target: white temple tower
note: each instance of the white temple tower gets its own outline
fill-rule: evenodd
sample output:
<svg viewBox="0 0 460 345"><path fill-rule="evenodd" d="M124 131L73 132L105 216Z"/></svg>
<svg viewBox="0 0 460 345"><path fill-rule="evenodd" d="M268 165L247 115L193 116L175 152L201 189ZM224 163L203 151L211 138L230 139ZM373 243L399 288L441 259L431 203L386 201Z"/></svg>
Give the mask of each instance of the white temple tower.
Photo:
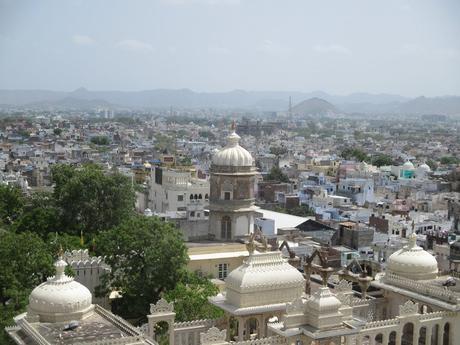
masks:
<svg viewBox="0 0 460 345"><path fill-rule="evenodd" d="M231 133L227 138L227 145L213 156L210 171L211 175L210 179L209 232L211 238L224 241L229 240L234 240L248 235L253 231L255 210L254 188L256 171L254 164L254 160L249 152L239 145L240 138L235 131L235 124L233 124Z"/></svg>

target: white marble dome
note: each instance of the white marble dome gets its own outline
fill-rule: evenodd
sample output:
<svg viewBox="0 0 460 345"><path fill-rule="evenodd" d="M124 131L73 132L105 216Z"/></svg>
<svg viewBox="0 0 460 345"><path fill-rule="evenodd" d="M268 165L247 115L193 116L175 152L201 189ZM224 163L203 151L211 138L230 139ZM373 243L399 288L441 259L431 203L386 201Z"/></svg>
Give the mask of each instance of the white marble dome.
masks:
<svg viewBox="0 0 460 345"><path fill-rule="evenodd" d="M50 278L32 291L29 297L28 316L37 316L41 322L58 322L83 319L94 307L92 304L92 296L90 292L87 288L70 277L63 273L67 264L61 257L55 264L56 270L56 275Z"/></svg>
<svg viewBox="0 0 460 345"><path fill-rule="evenodd" d="M421 164L418 168L418 169L427 173L431 172L431 168L425 163Z"/></svg>
<svg viewBox="0 0 460 345"><path fill-rule="evenodd" d="M413 170L415 169L413 163L408 160L408 161L405 162L402 167L403 170Z"/></svg>
<svg viewBox="0 0 460 345"><path fill-rule="evenodd" d="M416 245L416 235L412 234L409 238L409 244L392 254L388 259L387 272L395 274L399 276L414 280L427 280L436 278L438 273L438 265L435 257L420 247Z"/></svg>
<svg viewBox="0 0 460 345"><path fill-rule="evenodd" d="M258 253L258 252L251 253L242 265L232 271L225 280L228 302L239 307L290 302L295 299L301 296L304 289L305 281L301 273L284 259L279 251Z"/></svg>
<svg viewBox="0 0 460 345"><path fill-rule="evenodd" d="M244 167L249 167L253 166L254 162L252 155L245 149L239 145L240 136L234 131L227 137L227 145L216 153L214 155L212 158L212 164L219 166Z"/></svg>

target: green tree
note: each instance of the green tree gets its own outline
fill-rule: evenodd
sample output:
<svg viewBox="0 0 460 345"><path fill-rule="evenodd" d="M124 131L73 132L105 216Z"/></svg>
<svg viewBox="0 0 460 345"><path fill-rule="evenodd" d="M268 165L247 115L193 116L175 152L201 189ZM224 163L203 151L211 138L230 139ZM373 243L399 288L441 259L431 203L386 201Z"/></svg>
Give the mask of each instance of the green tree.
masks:
<svg viewBox="0 0 460 345"><path fill-rule="evenodd" d="M367 161L369 158L367 154L362 150L358 148L346 148L341 152L341 156L346 160L355 159L360 162L365 161Z"/></svg>
<svg viewBox="0 0 460 345"><path fill-rule="evenodd" d="M20 215L22 211L24 204L24 198L21 191L18 187L8 185L0 184L0 222L6 225L9 225L15 221Z"/></svg>
<svg viewBox="0 0 460 345"><path fill-rule="evenodd" d="M440 160L441 164L448 165L455 164L459 164L459 159L457 157L451 156L442 156Z"/></svg>
<svg viewBox="0 0 460 345"><path fill-rule="evenodd" d="M44 241L36 234L28 232L18 234L9 231L0 233L0 339L0 343L5 343L7 335L4 332L4 327L13 323L12 317L24 311L28 303L28 297L32 289L39 285L49 276L53 275L53 269L52 264L53 260L48 247Z"/></svg>
<svg viewBox="0 0 460 345"><path fill-rule="evenodd" d="M437 169L438 165L434 160L430 159L429 158L426 162L426 163L430 168L433 172L434 171Z"/></svg>
<svg viewBox="0 0 460 345"><path fill-rule="evenodd" d="M15 223L13 228L18 232L32 232L37 234L44 239L48 236L48 233L53 233L60 230L60 225L59 210L56 206L52 195L48 193L36 193L25 200L25 204L21 214Z"/></svg>
<svg viewBox="0 0 460 345"><path fill-rule="evenodd" d="M270 148L270 153L275 155L278 156L282 155L287 153L287 148L278 146L273 146L271 147Z"/></svg>
<svg viewBox="0 0 460 345"><path fill-rule="evenodd" d="M179 321L189 321L199 319L211 319L223 316L223 311L208 302L208 297L215 296L220 290L208 279L200 276L194 272L186 271L180 281L175 285L174 289L167 291L164 295L165 299L170 302L174 302L174 309L176 313L176 319Z"/></svg>
<svg viewBox="0 0 460 345"><path fill-rule="evenodd" d="M149 304L157 301L162 292L173 289L180 280L187 260L186 248L180 232L172 224L164 222L157 218L136 215L127 219L121 224L113 229L102 232L97 236L95 249L97 254L106 256L106 263L111 266L111 273L104 276L103 283L98 292L102 296L115 288L121 294L122 298L115 300L112 305L113 310L119 315L132 319L144 320L148 312Z"/></svg>
<svg viewBox="0 0 460 345"><path fill-rule="evenodd" d="M206 138L211 141L216 139L216 136L210 131L199 131L199 136L205 138Z"/></svg>
<svg viewBox="0 0 460 345"><path fill-rule="evenodd" d="M109 145L110 142L108 137L106 136L95 136L91 138L91 143L95 144L96 145Z"/></svg>
<svg viewBox="0 0 460 345"><path fill-rule="evenodd" d="M54 128L53 132L56 136L60 136L61 132L62 134L62 129L60 128Z"/></svg>
<svg viewBox="0 0 460 345"><path fill-rule="evenodd" d="M275 166L274 166L266 176L265 179L268 181L272 181L289 182L289 177L285 174L282 171L279 167Z"/></svg>
<svg viewBox="0 0 460 345"><path fill-rule="evenodd" d="M390 156L382 154L380 155L374 156L371 161L373 165L375 165L378 167L384 166L393 165L394 163L393 159Z"/></svg>
<svg viewBox="0 0 460 345"><path fill-rule="evenodd" d="M95 165L86 165L80 168L63 165L57 165L52 168L53 180L55 184L53 195L61 213L61 224L65 232L79 236L81 231L90 236L102 230L106 230L118 225L124 219L132 214L134 207L135 194L130 179L117 172L106 173L99 167Z"/></svg>
<svg viewBox="0 0 460 345"><path fill-rule="evenodd" d="M306 205L301 205L299 206L291 209L287 209L287 213L293 215L303 217L314 216L315 214L314 210L309 207Z"/></svg>

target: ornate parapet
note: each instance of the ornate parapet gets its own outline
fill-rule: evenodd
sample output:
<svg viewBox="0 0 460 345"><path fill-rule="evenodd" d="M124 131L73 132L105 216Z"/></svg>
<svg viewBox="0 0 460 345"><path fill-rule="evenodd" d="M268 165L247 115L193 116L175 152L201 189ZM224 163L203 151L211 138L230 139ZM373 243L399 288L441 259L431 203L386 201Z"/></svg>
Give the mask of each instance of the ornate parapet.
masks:
<svg viewBox="0 0 460 345"><path fill-rule="evenodd" d="M398 326L400 322L399 319L395 318L393 319L391 319L376 321L366 323L362 328L362 330L367 330L376 329L384 327L393 326Z"/></svg>
<svg viewBox="0 0 460 345"><path fill-rule="evenodd" d="M172 302L168 302L164 299L162 298L155 304L150 304L150 313L151 315L160 314L166 314L173 313L174 311L174 305Z"/></svg>
<svg viewBox="0 0 460 345"><path fill-rule="evenodd" d="M383 281L386 284L395 286L399 287L424 295L431 297L437 298L441 300L456 304L460 304L460 294L449 290L445 287L435 286L428 283L423 283L405 278L394 274L386 272Z"/></svg>
<svg viewBox="0 0 460 345"><path fill-rule="evenodd" d="M86 342L76 343L73 345L121 345L140 344L144 342L144 341L143 337L139 336L130 336L132 337L127 337L112 339L105 339L99 340L92 342Z"/></svg>
<svg viewBox="0 0 460 345"><path fill-rule="evenodd" d="M212 327L206 332L200 333L200 344L203 345L219 345L228 344L228 342L226 342L226 337L227 331L225 330L220 331L217 327Z"/></svg>
<svg viewBox="0 0 460 345"><path fill-rule="evenodd" d="M203 319L201 320L197 320L181 322L175 322L174 325L174 329L177 330L190 328L203 327L209 328L214 327L218 319Z"/></svg>
<svg viewBox="0 0 460 345"><path fill-rule="evenodd" d="M274 336L270 337L258 339L238 342L233 342L230 344L235 345L287 345L288 343L285 337L277 336Z"/></svg>
<svg viewBox="0 0 460 345"><path fill-rule="evenodd" d="M410 300L409 300L404 303L404 304L399 306L399 316L405 316L414 315L418 314L419 305L416 303Z"/></svg>

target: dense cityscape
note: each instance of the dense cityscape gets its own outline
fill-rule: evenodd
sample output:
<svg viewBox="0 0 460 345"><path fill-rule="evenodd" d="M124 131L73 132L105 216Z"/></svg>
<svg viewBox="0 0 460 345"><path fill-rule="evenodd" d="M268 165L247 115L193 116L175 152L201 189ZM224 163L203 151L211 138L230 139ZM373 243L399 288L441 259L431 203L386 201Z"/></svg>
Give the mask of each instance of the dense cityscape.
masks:
<svg viewBox="0 0 460 345"><path fill-rule="evenodd" d="M458 5L455 1L393 1L371 4L359 1L322 3L294 1L297 12L270 1L198 0L59 2L48 0L36 2L0 0L0 219L0 344L12 345L460 345L460 95L460 59Z"/></svg>

